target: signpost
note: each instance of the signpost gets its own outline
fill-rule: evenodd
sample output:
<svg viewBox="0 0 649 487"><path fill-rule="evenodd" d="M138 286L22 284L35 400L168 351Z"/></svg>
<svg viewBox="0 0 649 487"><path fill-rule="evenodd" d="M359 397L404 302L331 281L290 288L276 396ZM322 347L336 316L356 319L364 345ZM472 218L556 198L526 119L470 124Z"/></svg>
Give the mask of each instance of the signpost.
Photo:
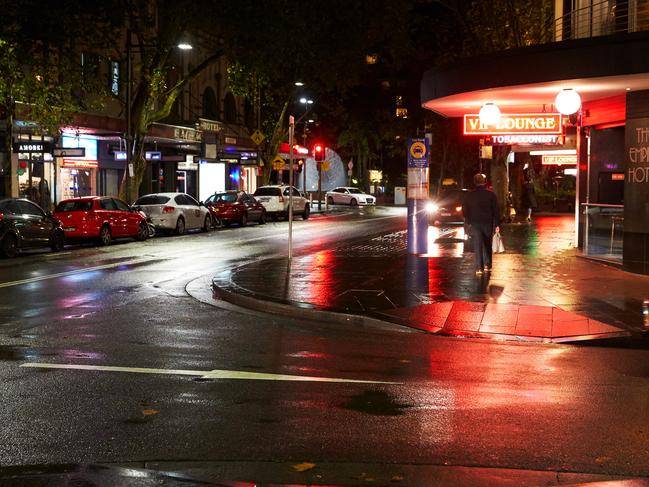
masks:
<svg viewBox="0 0 649 487"><path fill-rule="evenodd" d="M425 208L429 195L429 143L427 137L408 140L408 161L407 212L408 230L407 240L408 254L422 254L428 251L428 220Z"/></svg>
<svg viewBox="0 0 649 487"><path fill-rule="evenodd" d="M293 178L294 170L293 166L294 136L294 132L295 124L293 116L289 116L289 208L288 215L289 219L288 226L288 260L291 261L292 257L292 231L293 209Z"/></svg>

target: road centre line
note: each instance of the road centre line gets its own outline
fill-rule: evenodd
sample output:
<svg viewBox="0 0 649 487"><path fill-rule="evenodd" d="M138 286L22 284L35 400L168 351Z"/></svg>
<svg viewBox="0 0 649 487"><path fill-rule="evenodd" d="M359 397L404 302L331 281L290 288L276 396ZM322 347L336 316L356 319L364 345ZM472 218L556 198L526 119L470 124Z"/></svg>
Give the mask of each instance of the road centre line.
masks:
<svg viewBox="0 0 649 487"><path fill-rule="evenodd" d="M343 383L398 385L403 383L398 382L373 381L337 378L261 373L255 372L217 369L208 371L173 369L144 368L113 366L103 366L75 364L31 363L20 364L20 368L34 368L57 369L78 370L108 372L117 372L147 374L198 376L204 379L281 381L300 382Z"/></svg>
<svg viewBox="0 0 649 487"><path fill-rule="evenodd" d="M10 287L62 277L64 277L89 272L117 267L125 265L132 265L153 260L153 258L149 257L147 258L143 258L131 260L127 260L118 262L90 267L52 274L45 275L19 280L0 283L0 288Z"/></svg>

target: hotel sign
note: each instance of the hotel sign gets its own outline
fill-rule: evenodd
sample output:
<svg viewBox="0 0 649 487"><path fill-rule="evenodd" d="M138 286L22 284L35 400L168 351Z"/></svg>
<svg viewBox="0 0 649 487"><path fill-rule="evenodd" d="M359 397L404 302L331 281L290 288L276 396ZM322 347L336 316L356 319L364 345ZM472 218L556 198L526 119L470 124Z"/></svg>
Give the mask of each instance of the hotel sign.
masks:
<svg viewBox="0 0 649 487"><path fill-rule="evenodd" d="M542 165L577 165L577 155L575 154L573 155L542 155Z"/></svg>
<svg viewBox="0 0 649 487"><path fill-rule="evenodd" d="M464 114L464 135L561 135L563 130L562 115L559 113L532 113L530 114L501 114L499 122L495 125L485 125L481 123L480 118L478 114Z"/></svg>

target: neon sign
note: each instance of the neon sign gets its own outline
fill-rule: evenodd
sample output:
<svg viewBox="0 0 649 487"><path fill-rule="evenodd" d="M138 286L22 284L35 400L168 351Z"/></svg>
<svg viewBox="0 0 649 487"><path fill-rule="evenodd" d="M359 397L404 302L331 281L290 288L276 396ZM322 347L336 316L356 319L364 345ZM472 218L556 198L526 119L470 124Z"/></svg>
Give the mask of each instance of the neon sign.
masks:
<svg viewBox="0 0 649 487"><path fill-rule="evenodd" d="M529 114L501 114L500 119L496 125L485 125L481 122L478 114L464 114L464 135L507 135L520 134L533 135L558 135L562 134L563 126L563 119L561 113L533 113Z"/></svg>
<svg viewBox="0 0 649 487"><path fill-rule="evenodd" d="M577 165L577 154L573 155L542 155L542 165Z"/></svg>

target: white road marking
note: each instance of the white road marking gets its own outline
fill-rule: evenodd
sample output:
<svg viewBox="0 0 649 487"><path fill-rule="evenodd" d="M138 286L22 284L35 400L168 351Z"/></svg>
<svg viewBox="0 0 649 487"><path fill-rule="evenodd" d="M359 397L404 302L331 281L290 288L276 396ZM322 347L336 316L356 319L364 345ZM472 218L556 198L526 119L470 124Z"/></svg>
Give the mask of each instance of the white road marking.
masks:
<svg viewBox="0 0 649 487"><path fill-rule="evenodd" d="M46 280L74 275L99 270L140 263L152 260L150 257L145 259L141 259L129 260L96 266L83 268L59 273L45 275L19 280L0 283L0 288L11 287Z"/></svg>
<svg viewBox="0 0 649 487"><path fill-rule="evenodd" d="M246 371L224 370L214 370L208 371L173 369L141 368L135 367L103 366L75 364L31 363L24 363L19 367L34 368L81 370L109 372L120 372L146 374L180 375L197 376L207 379L254 380L281 381L340 383L352 383L375 384L398 385L403 383L397 382L373 381L338 378L334 378L278 374L251 372Z"/></svg>

